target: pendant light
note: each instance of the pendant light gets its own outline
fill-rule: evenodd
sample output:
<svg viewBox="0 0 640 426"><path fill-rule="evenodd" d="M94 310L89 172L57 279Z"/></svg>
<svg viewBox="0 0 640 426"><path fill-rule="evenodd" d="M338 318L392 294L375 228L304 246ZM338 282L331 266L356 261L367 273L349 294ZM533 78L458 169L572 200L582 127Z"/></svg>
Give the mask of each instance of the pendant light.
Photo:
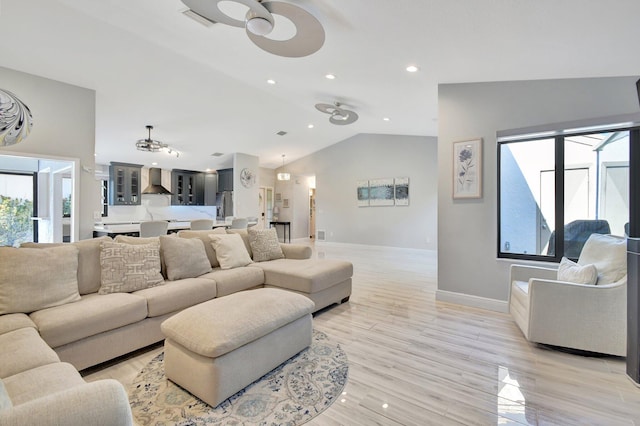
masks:
<svg viewBox="0 0 640 426"><path fill-rule="evenodd" d="M289 181L290 179L290 174L284 171L285 154L283 154L282 157L283 167L282 165L283 171L277 174L277 180L282 181Z"/></svg>

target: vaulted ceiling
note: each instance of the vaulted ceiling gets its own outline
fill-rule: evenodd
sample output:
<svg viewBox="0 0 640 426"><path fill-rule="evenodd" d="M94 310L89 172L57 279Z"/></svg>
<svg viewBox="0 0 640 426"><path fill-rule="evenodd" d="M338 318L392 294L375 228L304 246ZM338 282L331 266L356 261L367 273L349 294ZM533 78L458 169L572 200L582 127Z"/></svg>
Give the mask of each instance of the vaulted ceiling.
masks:
<svg viewBox="0 0 640 426"><path fill-rule="evenodd" d="M0 66L6 67L96 90L96 161L103 164L113 160L149 165L154 160L163 168L199 169L218 168L236 151L260 156L261 167L279 167L284 153L289 162L359 133L370 133L437 136L438 122L437 109L437 86L442 83L635 75L640 74L640 56L638 52L640 4L637 0L602 1L592 0L393 0L290 0L314 15L325 28L326 40L321 50L304 58L285 58L262 51L248 39L243 29L217 24L206 27L180 13L186 8L180 0L0 0ZM339 101L358 113L359 121L346 126L334 126L314 104ZM151 136L181 151L180 157L137 151L134 143L147 135L147 124L155 126ZM276 26L282 37L294 27L287 20L277 17ZM230 14L246 11L236 3L223 2ZM404 69L412 64L420 68L412 74ZM330 73L337 77L331 81L324 76ZM227 154L220 157L210 156L216 152Z"/></svg>

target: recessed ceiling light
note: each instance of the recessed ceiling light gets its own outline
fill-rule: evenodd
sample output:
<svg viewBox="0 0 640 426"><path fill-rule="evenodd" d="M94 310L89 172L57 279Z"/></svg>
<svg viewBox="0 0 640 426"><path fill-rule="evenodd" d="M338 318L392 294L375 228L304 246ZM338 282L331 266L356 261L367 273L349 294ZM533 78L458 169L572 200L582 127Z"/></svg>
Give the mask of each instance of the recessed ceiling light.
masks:
<svg viewBox="0 0 640 426"><path fill-rule="evenodd" d="M386 122L390 121L390 118L389 117L385 117L384 116L383 121L388 121Z"/></svg>
<svg viewBox="0 0 640 426"><path fill-rule="evenodd" d="M325 77L328 79L332 80L336 78L337 77L333 74L329 73L330 74L326 74Z"/></svg>
<svg viewBox="0 0 640 426"><path fill-rule="evenodd" d="M418 71L420 69L415 65L410 65L406 67L406 71L411 72L409 73L414 73Z"/></svg>
<svg viewBox="0 0 640 426"><path fill-rule="evenodd" d="M276 83L276 81L272 79L268 79L267 82L267 83L271 85L275 85Z"/></svg>
<svg viewBox="0 0 640 426"><path fill-rule="evenodd" d="M152 162L151 164L152 166L156 166L159 164L156 162Z"/></svg>
<svg viewBox="0 0 640 426"><path fill-rule="evenodd" d="M310 129L314 128L314 124L308 124L307 128L308 127Z"/></svg>

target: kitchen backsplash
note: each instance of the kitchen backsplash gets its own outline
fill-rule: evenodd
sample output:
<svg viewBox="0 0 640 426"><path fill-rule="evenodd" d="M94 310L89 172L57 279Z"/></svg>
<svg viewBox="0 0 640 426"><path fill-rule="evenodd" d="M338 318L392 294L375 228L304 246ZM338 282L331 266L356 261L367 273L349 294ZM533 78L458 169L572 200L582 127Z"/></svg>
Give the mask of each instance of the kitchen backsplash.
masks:
<svg viewBox="0 0 640 426"><path fill-rule="evenodd" d="M136 222L152 220L167 220L188 221L194 219L216 219L216 206L171 206L170 195L150 194L143 194L141 200L141 206L108 206L108 216L102 218L101 222L105 224L125 222Z"/></svg>

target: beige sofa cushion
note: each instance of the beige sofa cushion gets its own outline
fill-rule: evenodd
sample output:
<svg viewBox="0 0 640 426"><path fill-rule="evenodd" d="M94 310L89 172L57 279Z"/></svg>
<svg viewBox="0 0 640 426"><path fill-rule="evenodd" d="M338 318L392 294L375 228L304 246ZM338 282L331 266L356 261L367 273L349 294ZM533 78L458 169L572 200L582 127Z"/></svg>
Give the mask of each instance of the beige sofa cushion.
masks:
<svg viewBox="0 0 640 426"><path fill-rule="evenodd" d="M297 291L305 293L316 293L331 287L348 279L353 275L353 266L350 262L334 259L305 259L301 260L285 259L272 260L274 261L252 263L250 267L261 268L264 272L264 276L265 284Z"/></svg>
<svg viewBox="0 0 640 426"><path fill-rule="evenodd" d="M279 242L276 230L275 228L259 229L250 228L248 231L248 236L253 255L253 259L255 262L259 262L284 258L284 255Z"/></svg>
<svg viewBox="0 0 640 426"><path fill-rule="evenodd" d="M78 261L78 248L70 245L60 247L52 247L40 249L24 248L0 247L0 314L15 313L27 313L44 308L73 302L79 299L77 275Z"/></svg>
<svg viewBox="0 0 640 426"><path fill-rule="evenodd" d="M104 295L92 294L83 296L80 301L35 312L29 316L37 326L43 339L53 348L107 331L143 320L147 317L147 302L143 297L128 293L115 293Z"/></svg>
<svg viewBox="0 0 640 426"><path fill-rule="evenodd" d="M230 269L245 266L251 263L252 261L247 251L244 243L240 235L236 234L227 234L225 235L210 235L211 243L215 251L221 269Z"/></svg>
<svg viewBox="0 0 640 426"><path fill-rule="evenodd" d="M313 302L304 296L298 294L277 289L258 289L215 299L185 310L165 320L161 326L163 334L191 351L206 357L215 358L257 339L312 312L315 306Z"/></svg>
<svg viewBox="0 0 640 426"><path fill-rule="evenodd" d="M138 245L110 242L103 242L100 256L101 268L101 286L98 294L106 294L118 292L129 292L164 284L164 279L161 274L160 253L160 242Z"/></svg>
<svg viewBox="0 0 640 426"><path fill-rule="evenodd" d="M211 280L215 280L217 289L217 297L222 297L230 294L260 286L264 284L264 273L258 268L241 267L225 270L217 268L211 272L200 277Z"/></svg>
<svg viewBox="0 0 640 426"><path fill-rule="evenodd" d="M5 378L27 370L47 364L56 363L60 361L58 356L45 342L34 328L23 328L0 335L0 378Z"/></svg>
<svg viewBox="0 0 640 426"><path fill-rule="evenodd" d="M194 278L211 271L211 265L206 253L204 243L199 239L195 238L191 239L160 236L160 242L165 262L167 278L172 281L184 278Z"/></svg>
<svg viewBox="0 0 640 426"><path fill-rule="evenodd" d="M36 328L36 326L26 314L22 313L16 313L12 314L0 315L0 335L8 332L16 330L22 328Z"/></svg>
<svg viewBox="0 0 640 426"><path fill-rule="evenodd" d="M5 386L14 406L20 405L32 400L47 396L76 386L80 386L86 383L75 368L71 364L58 362L53 364L44 365L27 371L25 371L4 379Z"/></svg>
<svg viewBox="0 0 640 426"><path fill-rule="evenodd" d="M82 295L96 292L99 290L101 282L100 263L101 241L112 241L111 237L105 236L97 238L78 241L70 244L78 248L78 269L77 273L79 294ZM21 247L32 248L44 248L68 245L70 243L39 243L27 242L21 244Z"/></svg>
<svg viewBox="0 0 640 426"><path fill-rule="evenodd" d="M214 268L219 266L215 251L212 245L210 240L209 235L214 234L226 234L225 229L221 227L217 227L211 230L182 230L177 233L178 237L185 238L197 238L201 240L204 244L206 253L209 260L211 266Z"/></svg>
<svg viewBox="0 0 640 426"><path fill-rule="evenodd" d="M246 249L249 254L250 257L253 257L252 249L249 240L248 233L248 229L227 229L226 232L228 234L235 234L240 235L242 239Z"/></svg>
<svg viewBox="0 0 640 426"><path fill-rule="evenodd" d="M176 281L169 281L165 285L137 291L132 294L146 298L147 303L148 317L154 317L181 310L205 301L215 298L217 294L216 282L210 279L200 278L188 278Z"/></svg>

